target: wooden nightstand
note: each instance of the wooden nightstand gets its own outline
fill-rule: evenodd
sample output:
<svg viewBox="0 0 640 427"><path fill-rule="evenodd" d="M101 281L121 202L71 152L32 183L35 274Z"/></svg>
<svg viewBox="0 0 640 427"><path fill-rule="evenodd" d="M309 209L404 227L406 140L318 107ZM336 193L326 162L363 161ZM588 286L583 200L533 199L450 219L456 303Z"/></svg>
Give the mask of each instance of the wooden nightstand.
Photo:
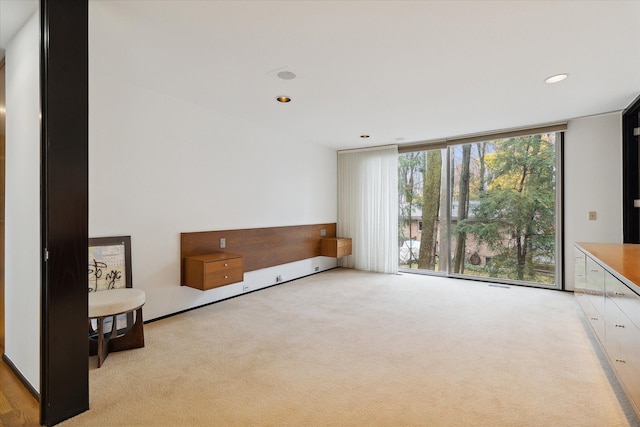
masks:
<svg viewBox="0 0 640 427"><path fill-rule="evenodd" d="M321 238L320 243L320 255L323 256L339 258L344 256L351 255L352 251L352 238L334 237L336 238Z"/></svg>
<svg viewBox="0 0 640 427"><path fill-rule="evenodd" d="M212 253L204 255L187 257L184 260L184 285L202 290L206 290L222 286L243 281L243 258L241 254L225 253Z"/></svg>

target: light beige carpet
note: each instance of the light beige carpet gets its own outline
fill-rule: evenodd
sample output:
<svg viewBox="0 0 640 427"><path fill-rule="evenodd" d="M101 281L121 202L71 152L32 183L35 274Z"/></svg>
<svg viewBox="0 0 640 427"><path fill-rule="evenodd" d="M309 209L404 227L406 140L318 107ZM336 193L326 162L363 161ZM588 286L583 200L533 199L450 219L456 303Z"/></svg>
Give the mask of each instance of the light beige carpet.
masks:
<svg viewBox="0 0 640 427"><path fill-rule="evenodd" d="M628 426L636 421L627 419L581 321L579 307L570 293L518 287L503 288L481 283L408 274L387 275L337 269L225 301L145 325L146 348L110 354L102 368L90 371L90 410L60 425L66 426Z"/></svg>

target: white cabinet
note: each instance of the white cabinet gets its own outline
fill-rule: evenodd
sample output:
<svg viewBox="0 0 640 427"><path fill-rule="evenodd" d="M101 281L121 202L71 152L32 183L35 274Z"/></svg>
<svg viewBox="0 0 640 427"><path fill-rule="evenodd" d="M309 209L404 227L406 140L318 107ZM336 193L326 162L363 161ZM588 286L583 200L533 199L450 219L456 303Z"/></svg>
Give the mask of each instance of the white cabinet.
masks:
<svg viewBox="0 0 640 427"><path fill-rule="evenodd" d="M640 297L607 271L605 277L606 301L606 352L611 363L627 394L635 402L637 407L640 407L640 326L632 321L631 317L638 319L640 304Z"/></svg>
<svg viewBox="0 0 640 427"><path fill-rule="evenodd" d="M575 247L575 295L597 337L601 343L610 364L636 412L640 415L640 297L631 287L615 276L617 272L601 261L595 259L587 252Z"/></svg>

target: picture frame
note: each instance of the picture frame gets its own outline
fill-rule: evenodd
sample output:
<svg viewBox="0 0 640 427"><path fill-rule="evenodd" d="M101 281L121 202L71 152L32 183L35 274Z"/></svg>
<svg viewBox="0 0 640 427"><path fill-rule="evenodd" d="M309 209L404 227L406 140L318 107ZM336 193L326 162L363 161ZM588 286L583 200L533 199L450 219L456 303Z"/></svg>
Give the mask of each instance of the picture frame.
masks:
<svg viewBox="0 0 640 427"><path fill-rule="evenodd" d="M96 237L88 239L88 292L100 292L120 288L132 288L131 236L113 236L111 237ZM127 331L134 325L133 312L118 315L116 321L118 335ZM112 319L106 319L103 329L107 332L112 329ZM90 326L95 333L96 324L95 318Z"/></svg>
<svg viewBox="0 0 640 427"><path fill-rule="evenodd" d="M131 236L115 236L113 237L105 237L89 238L89 250L88 291L92 292L118 288L132 288L131 249Z"/></svg>

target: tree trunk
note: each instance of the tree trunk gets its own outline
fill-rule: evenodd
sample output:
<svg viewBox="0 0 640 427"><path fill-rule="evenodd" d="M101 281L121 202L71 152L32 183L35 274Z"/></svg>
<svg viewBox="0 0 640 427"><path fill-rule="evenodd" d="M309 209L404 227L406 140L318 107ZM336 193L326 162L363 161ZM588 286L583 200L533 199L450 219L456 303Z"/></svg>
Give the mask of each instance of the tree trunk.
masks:
<svg viewBox="0 0 640 427"><path fill-rule="evenodd" d="M487 142L476 143L476 146L478 151L480 167L479 176L479 193L484 192L485 188L485 173L486 169L485 162L486 146Z"/></svg>
<svg viewBox="0 0 640 427"><path fill-rule="evenodd" d="M531 225L529 221L529 225L524 227L524 230L517 230L517 280L524 280L527 260L527 256L529 248L529 236L530 234L529 229ZM519 186L517 190L519 193L523 193L525 189L525 184L528 180L530 172L528 163L525 163L522 168L522 174ZM532 144L531 137L528 140L525 152L528 159L536 156L539 149L539 144ZM537 139L539 140L539 135Z"/></svg>
<svg viewBox="0 0 640 427"><path fill-rule="evenodd" d="M442 160L441 150L431 150L426 153L426 166L424 170L423 202L422 213L422 231L420 251L418 263L418 268L422 269L435 270L437 240L438 216L440 205L440 195Z"/></svg>
<svg viewBox="0 0 640 427"><path fill-rule="evenodd" d="M463 220L468 218L469 179L470 177L470 161L471 145L466 143L463 147L461 169L459 184L459 197L458 216L457 220L459 224ZM453 261L453 267L452 272L457 273L464 274L464 259L466 244L466 233L462 232L457 232L456 249Z"/></svg>
<svg viewBox="0 0 640 427"><path fill-rule="evenodd" d="M516 240L517 246L517 263L516 267L517 277L518 280L524 280L524 276L526 263L526 242L523 243L521 237L519 232Z"/></svg>

